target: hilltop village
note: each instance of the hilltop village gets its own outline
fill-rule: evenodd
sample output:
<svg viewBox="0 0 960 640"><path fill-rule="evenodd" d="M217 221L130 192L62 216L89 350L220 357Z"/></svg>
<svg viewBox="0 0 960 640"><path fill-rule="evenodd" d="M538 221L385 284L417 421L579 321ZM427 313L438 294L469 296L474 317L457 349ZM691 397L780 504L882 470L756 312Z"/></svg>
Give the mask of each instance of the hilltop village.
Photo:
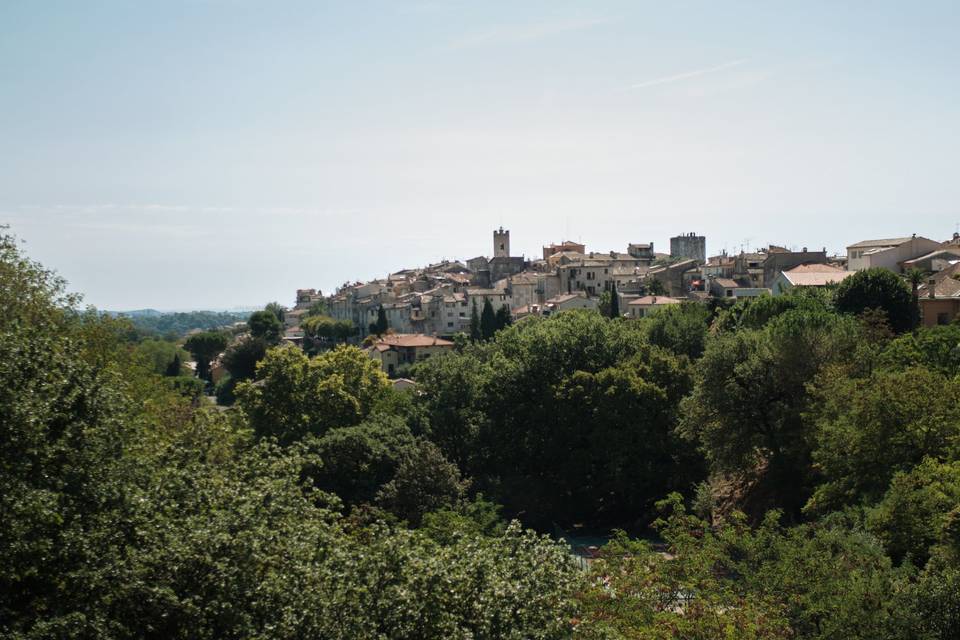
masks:
<svg viewBox="0 0 960 640"><path fill-rule="evenodd" d="M706 238L691 232L670 238L669 253L657 252L653 243L629 243L624 250L594 251L581 243L568 241L547 245L536 259L510 255L510 231L500 228L493 231L492 257L480 256L463 261L455 260L397 271L381 279L343 284L328 298L316 289L298 289L294 308L285 313L285 340L301 344L305 336L301 323L320 302L328 316L345 325L352 325L351 339L362 340L375 333L381 339L370 348L375 356L400 352L396 362L385 362L384 369L391 373L405 361L414 362L436 350L452 346L456 334L469 334L476 317L488 304L501 322L510 322L533 316L545 316L571 309L593 309L631 318L645 317L664 307L687 301L733 300L764 295L780 296L795 287L823 287L838 283L857 271L877 266L902 274L917 272L925 275L918 289L923 325L948 324L960 311L960 237L959 234L943 242L914 235L897 238L860 241L847 247L847 255L828 256L825 249L792 250L774 244L756 251L708 256Z"/></svg>

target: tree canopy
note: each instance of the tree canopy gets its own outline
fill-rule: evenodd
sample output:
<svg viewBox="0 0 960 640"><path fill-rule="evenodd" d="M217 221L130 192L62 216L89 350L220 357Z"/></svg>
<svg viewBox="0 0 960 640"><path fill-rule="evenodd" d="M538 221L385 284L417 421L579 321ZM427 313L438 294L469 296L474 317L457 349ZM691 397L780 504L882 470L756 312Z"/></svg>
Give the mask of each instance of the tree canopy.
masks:
<svg viewBox="0 0 960 640"><path fill-rule="evenodd" d="M180 377L177 343L144 337L128 320L81 308L61 279L25 257L13 237L0 236L0 551L0 636L15 638L263 638L646 639L952 640L960 636L960 338L954 325L894 335L885 322L890 306L837 311L828 292L711 306L676 305L644 320L613 319L583 309L506 325L496 313L493 333L422 361L413 368L414 388L396 391L367 352L337 343L336 321L311 317L318 355L253 334L228 345L226 333L198 333L185 342L204 367L226 346L223 362L237 380L237 405L213 407L199 396L200 379Z"/></svg>
<svg viewBox="0 0 960 640"><path fill-rule="evenodd" d="M183 347L188 350L196 361L198 377L204 380L210 380L210 361L225 349L229 341L227 335L218 331L207 331L194 334L187 338Z"/></svg>
<svg viewBox="0 0 960 640"><path fill-rule="evenodd" d="M914 304L909 287L902 279L891 271L881 268L872 268L860 271L840 283L835 294L835 305L838 311L845 313L860 314L869 309L882 309L886 314L892 328L898 333L910 330L914 323Z"/></svg>
<svg viewBox="0 0 960 640"><path fill-rule="evenodd" d="M248 319L248 324L251 335L255 338L259 338L271 343L276 343L282 335L282 322L274 312L269 310L253 312Z"/></svg>

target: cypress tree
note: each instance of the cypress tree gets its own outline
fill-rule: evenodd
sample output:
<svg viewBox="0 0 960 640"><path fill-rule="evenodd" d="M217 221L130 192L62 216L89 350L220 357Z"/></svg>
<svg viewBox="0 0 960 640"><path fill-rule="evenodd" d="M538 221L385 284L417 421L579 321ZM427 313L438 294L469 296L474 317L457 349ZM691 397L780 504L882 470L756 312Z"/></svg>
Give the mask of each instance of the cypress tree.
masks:
<svg viewBox="0 0 960 640"><path fill-rule="evenodd" d="M472 307L470 325L470 337L471 341L476 342L482 339L480 320L475 298L472 303Z"/></svg>
<svg viewBox="0 0 960 640"><path fill-rule="evenodd" d="M181 359L179 353L176 353L172 361L170 362L165 371L165 376L172 377L179 376L182 368L182 364Z"/></svg>
<svg viewBox="0 0 960 640"><path fill-rule="evenodd" d="M492 338L497 330L495 313L489 299L487 298L484 303L480 319L480 329L483 340L488 340Z"/></svg>
<svg viewBox="0 0 960 640"><path fill-rule="evenodd" d="M498 331L507 327L511 324L511 315L508 307L504 305L497 310L495 319L496 321L496 330Z"/></svg>
<svg viewBox="0 0 960 640"><path fill-rule="evenodd" d="M378 336L382 336L386 332L389 327L387 318L383 306L381 305L378 310L377 319L375 325L375 332Z"/></svg>
<svg viewBox="0 0 960 640"><path fill-rule="evenodd" d="M616 283L613 283L611 292L610 315L611 318L616 318L620 317L619 303L617 290L616 287Z"/></svg>

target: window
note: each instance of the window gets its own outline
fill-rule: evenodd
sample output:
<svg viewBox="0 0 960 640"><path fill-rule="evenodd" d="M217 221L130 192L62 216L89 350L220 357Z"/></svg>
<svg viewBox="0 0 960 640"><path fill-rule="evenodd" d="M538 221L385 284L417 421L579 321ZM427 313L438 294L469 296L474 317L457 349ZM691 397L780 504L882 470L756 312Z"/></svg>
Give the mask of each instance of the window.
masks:
<svg viewBox="0 0 960 640"><path fill-rule="evenodd" d="M454 323L452 322L447 322L447 327L450 328L454 326Z"/></svg>

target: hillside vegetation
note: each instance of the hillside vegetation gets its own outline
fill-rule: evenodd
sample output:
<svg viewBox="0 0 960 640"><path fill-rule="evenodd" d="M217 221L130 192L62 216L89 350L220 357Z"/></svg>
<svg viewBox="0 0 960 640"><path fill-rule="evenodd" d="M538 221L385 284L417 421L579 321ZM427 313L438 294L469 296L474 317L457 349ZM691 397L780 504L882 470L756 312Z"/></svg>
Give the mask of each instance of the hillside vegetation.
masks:
<svg viewBox="0 0 960 640"><path fill-rule="evenodd" d="M841 312L832 294L763 298L713 312L681 304L639 322L582 311L523 321L415 367L416 391L396 392L372 359L355 346L336 344L314 356L267 341L251 376L236 383L234 408L216 411L183 383L179 348L163 341L144 342L127 319L82 312L62 280L22 255L12 237L0 237L0 614L0 636L14 638L343 638L835 639L938 640L960 637L960 326L911 331L889 325L884 307L856 308L856 291L844 290ZM557 528L615 532L586 570L548 534Z"/></svg>

